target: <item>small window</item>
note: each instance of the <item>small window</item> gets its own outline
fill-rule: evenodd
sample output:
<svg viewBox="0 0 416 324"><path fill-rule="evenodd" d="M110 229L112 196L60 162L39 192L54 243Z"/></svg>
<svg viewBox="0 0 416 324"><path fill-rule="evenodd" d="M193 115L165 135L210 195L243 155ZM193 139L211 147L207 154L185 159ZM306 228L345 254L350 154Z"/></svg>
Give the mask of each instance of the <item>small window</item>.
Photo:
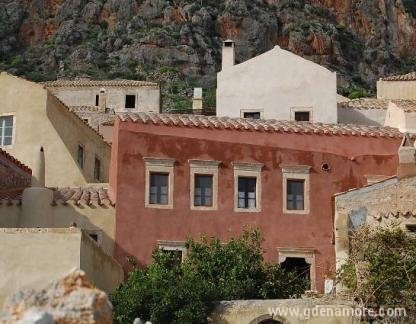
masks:
<svg viewBox="0 0 416 324"><path fill-rule="evenodd" d="M406 229L409 233L410 234L413 236L416 236L416 224L406 224Z"/></svg>
<svg viewBox="0 0 416 324"><path fill-rule="evenodd" d="M248 177L239 177L238 180L238 208L248 209L252 209L256 208L256 178Z"/></svg>
<svg viewBox="0 0 416 324"><path fill-rule="evenodd" d="M77 158L77 162L80 168L82 169L84 166L84 147L81 145L79 145L78 148Z"/></svg>
<svg viewBox="0 0 416 324"><path fill-rule="evenodd" d="M95 106L99 106L99 95L97 94L95 98Z"/></svg>
<svg viewBox="0 0 416 324"><path fill-rule="evenodd" d="M168 205L168 190L169 174L163 173L151 173L150 175L149 202L150 204L167 205Z"/></svg>
<svg viewBox="0 0 416 324"><path fill-rule="evenodd" d="M295 114L295 121L310 121L310 112L308 111L296 111Z"/></svg>
<svg viewBox="0 0 416 324"><path fill-rule="evenodd" d="M194 201L194 205L197 206L211 207L212 205L213 182L213 176L211 175L195 175Z"/></svg>
<svg viewBox="0 0 416 324"><path fill-rule="evenodd" d="M126 109L134 109L136 106L136 96L134 95L126 95L125 106Z"/></svg>
<svg viewBox="0 0 416 324"><path fill-rule="evenodd" d="M90 233L89 235L94 241L98 243L98 234L94 233Z"/></svg>
<svg viewBox="0 0 416 324"><path fill-rule="evenodd" d="M261 117L261 113L259 112L244 112L244 118L251 119L260 119Z"/></svg>
<svg viewBox="0 0 416 324"><path fill-rule="evenodd" d="M5 146L12 145L13 131L13 116L2 116L4 117L0 117L0 146Z"/></svg>
<svg viewBox="0 0 416 324"><path fill-rule="evenodd" d="M296 180L288 179L287 182L287 209L290 210L304 210L304 187L305 181L303 180Z"/></svg>
<svg viewBox="0 0 416 324"><path fill-rule="evenodd" d="M101 179L101 173L100 175L101 169L101 164L100 160L96 157L94 163L94 178L96 181L100 181Z"/></svg>

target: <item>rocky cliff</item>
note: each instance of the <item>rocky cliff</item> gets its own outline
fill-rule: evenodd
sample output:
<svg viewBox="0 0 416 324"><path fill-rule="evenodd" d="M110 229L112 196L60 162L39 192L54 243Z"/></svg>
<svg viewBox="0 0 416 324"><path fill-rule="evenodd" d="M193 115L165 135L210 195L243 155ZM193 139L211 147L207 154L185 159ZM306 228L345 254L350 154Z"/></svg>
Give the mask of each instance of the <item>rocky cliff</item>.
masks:
<svg viewBox="0 0 416 324"><path fill-rule="evenodd" d="M193 86L215 87L215 77L220 65L220 53L221 39L233 38L237 45L237 61L243 61L272 48L275 44L330 68L339 73L339 89L345 93L359 87L374 89L376 79L381 75L412 70L416 64L416 2L412 0L200 0L192 1L172 0L1 0L0 5L0 68L36 80L52 79L59 75L66 76L89 75L95 78L118 78L149 79L159 81L169 81L164 89L168 103L178 108L187 106L188 102L183 98Z"/></svg>

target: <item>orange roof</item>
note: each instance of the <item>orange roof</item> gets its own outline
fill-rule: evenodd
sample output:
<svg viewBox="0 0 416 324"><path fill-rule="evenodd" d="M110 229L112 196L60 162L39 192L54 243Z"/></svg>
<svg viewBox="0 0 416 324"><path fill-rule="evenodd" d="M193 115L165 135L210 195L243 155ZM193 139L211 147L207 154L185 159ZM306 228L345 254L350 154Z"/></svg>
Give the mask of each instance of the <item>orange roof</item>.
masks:
<svg viewBox="0 0 416 324"><path fill-rule="evenodd" d="M326 135L349 136L379 137L396 138L402 138L402 134L397 128L378 126L370 126L346 124L329 124L306 122L287 121L275 120L257 120L238 118L192 115L159 114L153 113L129 113L117 115L121 122L127 122L143 124L148 124L164 126L209 129L222 129L238 131L264 132L275 133L290 133L310 135Z"/></svg>
<svg viewBox="0 0 416 324"><path fill-rule="evenodd" d="M130 80L126 80L122 79L118 80L101 80L79 79L71 80L63 79L59 79L55 81L42 82L43 85L48 88L67 87L144 87L148 86L153 87L158 87L158 83L144 81Z"/></svg>
<svg viewBox="0 0 416 324"><path fill-rule="evenodd" d="M381 78L382 81L416 81L416 72L410 72L410 73L402 75L399 75L389 76Z"/></svg>
<svg viewBox="0 0 416 324"><path fill-rule="evenodd" d="M32 170L27 166L18 160L8 153L2 149L0 147L0 155L24 171L31 175L32 174Z"/></svg>
<svg viewBox="0 0 416 324"><path fill-rule="evenodd" d="M89 187L81 188L53 188L54 194L54 204L58 203L67 204L69 201L77 205L85 205L89 206L93 205L98 206L108 205L112 204L108 195L107 189L102 187Z"/></svg>

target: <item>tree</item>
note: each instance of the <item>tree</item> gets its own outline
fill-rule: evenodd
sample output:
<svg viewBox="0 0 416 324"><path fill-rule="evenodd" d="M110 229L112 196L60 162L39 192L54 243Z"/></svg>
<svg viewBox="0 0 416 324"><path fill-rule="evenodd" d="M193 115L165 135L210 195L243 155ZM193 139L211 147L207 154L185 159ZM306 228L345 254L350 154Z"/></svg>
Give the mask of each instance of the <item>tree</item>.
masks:
<svg viewBox="0 0 416 324"><path fill-rule="evenodd" d="M307 284L304 279L299 278L295 273L285 271L278 265L264 263L261 246L262 240L259 230L245 230L240 237L234 238L224 244L217 239L202 237L198 241L191 239L187 242L188 254L184 263L178 262L177 255L157 250L153 252L153 263L146 269L137 269L131 273L126 283L122 285L111 297L114 308L114 319L116 323L131 323L137 317L156 323L206 323L209 315L215 305L215 301L241 299L287 298L298 296L305 291Z"/></svg>

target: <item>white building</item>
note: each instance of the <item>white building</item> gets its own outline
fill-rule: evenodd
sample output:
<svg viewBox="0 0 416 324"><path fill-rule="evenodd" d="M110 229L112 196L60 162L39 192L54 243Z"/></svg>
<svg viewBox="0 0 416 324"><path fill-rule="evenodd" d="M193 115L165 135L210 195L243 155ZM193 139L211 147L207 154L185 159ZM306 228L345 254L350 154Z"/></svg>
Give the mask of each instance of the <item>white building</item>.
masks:
<svg viewBox="0 0 416 324"><path fill-rule="evenodd" d="M278 46L267 52L235 66L234 41L228 40L223 43L222 69L217 76L217 115L221 116L270 119L309 121L328 123L337 123L337 90L336 73L283 49Z"/></svg>

